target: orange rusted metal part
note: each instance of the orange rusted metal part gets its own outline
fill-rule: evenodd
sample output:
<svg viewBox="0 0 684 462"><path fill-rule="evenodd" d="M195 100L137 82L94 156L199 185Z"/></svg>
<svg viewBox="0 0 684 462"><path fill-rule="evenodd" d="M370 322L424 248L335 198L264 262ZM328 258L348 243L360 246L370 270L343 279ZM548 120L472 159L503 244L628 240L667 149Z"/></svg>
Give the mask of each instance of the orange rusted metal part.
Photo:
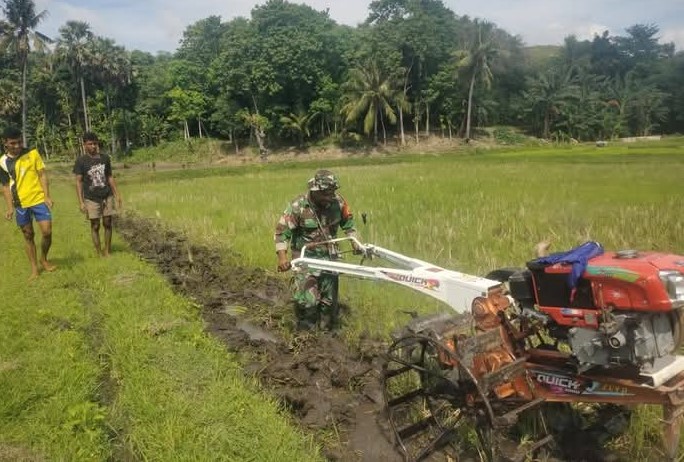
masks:
<svg viewBox="0 0 684 462"><path fill-rule="evenodd" d="M504 312L510 305L510 299L504 293L502 287L496 287L489 292L487 297L478 297L473 300L471 307L471 311L477 328L484 331L500 326L501 322L500 313Z"/></svg>
<svg viewBox="0 0 684 462"><path fill-rule="evenodd" d="M489 373L494 372L500 369L504 366L513 362L514 358L510 352L503 347L475 356L472 370L475 377L482 377ZM508 382L494 387L494 391L498 398L502 399L514 395L516 391L512 383Z"/></svg>
<svg viewBox="0 0 684 462"><path fill-rule="evenodd" d="M471 309L476 329L483 331L495 329L499 331L501 342L499 347L491 349L484 353L475 356L473 360L473 374L477 377L481 377L501 369L505 366L514 362L516 358L511 340L505 327L502 322L501 314L510 306L510 300L504 293L503 288L500 286L491 290L486 297L479 297L473 300ZM503 399L515 395L531 398L531 393L524 376L519 376L510 381L495 386L493 390L498 398Z"/></svg>
<svg viewBox="0 0 684 462"><path fill-rule="evenodd" d="M658 388L667 395L668 402L663 405L663 444L666 456L672 460L676 460L679 446L681 428L684 417L684 372L677 376Z"/></svg>
<svg viewBox="0 0 684 462"><path fill-rule="evenodd" d="M438 358L441 364L451 367L456 367L458 364L455 355L448 354L448 352L456 352L455 341L453 337L445 340L442 343L448 351L438 350Z"/></svg>
<svg viewBox="0 0 684 462"><path fill-rule="evenodd" d="M479 332L475 337L482 338L485 333L490 333L485 347L474 349L470 356L464 354L468 351L466 338L451 333L442 344L446 350L438 356L445 366L458 367L456 357L464 358L474 377L487 383L487 378L524 357L524 373L502 383L493 383L490 387L498 399L522 399L530 401L540 399L551 402L580 402L628 405L650 404L663 406L663 448L667 457L676 460L684 415L684 371L658 387L650 386L647 378L642 376L634 369L615 370L611 369L578 373L570 354L552 349L535 349L520 340L534 334L534 330L521 332L517 330L503 313L511 304L501 290L494 289L485 297L476 298L471 306L475 330ZM684 309L673 316L672 322L679 328L684 324ZM675 342L684 344L684 329L675 328ZM469 398L475 400L479 399L475 395ZM448 352L459 352L455 356Z"/></svg>

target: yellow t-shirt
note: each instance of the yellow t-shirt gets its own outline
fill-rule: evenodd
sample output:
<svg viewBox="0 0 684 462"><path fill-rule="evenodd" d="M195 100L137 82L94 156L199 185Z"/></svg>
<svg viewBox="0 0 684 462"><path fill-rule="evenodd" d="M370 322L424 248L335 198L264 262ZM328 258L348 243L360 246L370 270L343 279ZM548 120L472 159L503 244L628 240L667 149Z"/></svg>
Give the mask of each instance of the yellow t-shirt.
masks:
<svg viewBox="0 0 684 462"><path fill-rule="evenodd" d="M4 155L0 158L0 166L3 185L7 179L12 195L14 205L24 208L35 206L45 201L45 194L39 179L38 172L46 167L37 149L33 149L22 153L18 157L14 158Z"/></svg>

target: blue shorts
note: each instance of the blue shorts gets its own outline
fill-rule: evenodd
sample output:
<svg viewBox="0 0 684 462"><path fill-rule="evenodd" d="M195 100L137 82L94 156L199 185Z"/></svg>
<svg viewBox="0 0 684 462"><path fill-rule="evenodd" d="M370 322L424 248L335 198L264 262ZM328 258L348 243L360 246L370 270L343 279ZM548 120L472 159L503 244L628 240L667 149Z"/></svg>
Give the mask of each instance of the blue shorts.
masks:
<svg viewBox="0 0 684 462"><path fill-rule="evenodd" d="M45 203L42 203L34 206L25 208L17 207L15 209L16 221L17 225L21 227L30 224L33 218L36 222L51 221L51 214L50 210Z"/></svg>

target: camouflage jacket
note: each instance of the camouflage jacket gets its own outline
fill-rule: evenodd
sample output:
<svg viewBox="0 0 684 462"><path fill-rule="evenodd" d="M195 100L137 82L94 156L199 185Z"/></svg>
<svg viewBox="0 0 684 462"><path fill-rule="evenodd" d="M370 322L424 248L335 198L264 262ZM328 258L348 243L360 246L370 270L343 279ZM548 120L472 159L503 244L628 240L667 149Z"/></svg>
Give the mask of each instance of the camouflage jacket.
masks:
<svg viewBox="0 0 684 462"><path fill-rule="evenodd" d="M298 257L302 246L314 242L321 242L336 237L339 228L343 229L346 235L355 235L355 226L352 213L345 199L340 195L336 193L336 199L326 208L318 211L310 201L308 194L303 194L294 199L288 206L276 224L275 235L275 243L276 251L287 250L289 242L294 258ZM312 257L326 258L329 254L329 250L326 246L312 247Z"/></svg>

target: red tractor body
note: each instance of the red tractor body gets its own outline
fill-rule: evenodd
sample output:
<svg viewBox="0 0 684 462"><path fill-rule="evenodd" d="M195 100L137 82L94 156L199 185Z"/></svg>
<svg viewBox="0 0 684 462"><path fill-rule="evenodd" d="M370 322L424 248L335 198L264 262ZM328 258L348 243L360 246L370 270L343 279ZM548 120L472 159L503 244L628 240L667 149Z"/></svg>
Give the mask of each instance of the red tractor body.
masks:
<svg viewBox="0 0 684 462"><path fill-rule="evenodd" d="M681 256L652 252L635 253L631 258L625 258L621 252L608 252L590 260L574 292L569 288L568 281L572 266L560 263L540 268L532 266L535 299L540 311L548 315L560 326L597 328L599 324L597 309L627 310L642 312L669 312L682 306L682 303L672 299L662 279L662 274L670 272L684 271L684 261Z"/></svg>

